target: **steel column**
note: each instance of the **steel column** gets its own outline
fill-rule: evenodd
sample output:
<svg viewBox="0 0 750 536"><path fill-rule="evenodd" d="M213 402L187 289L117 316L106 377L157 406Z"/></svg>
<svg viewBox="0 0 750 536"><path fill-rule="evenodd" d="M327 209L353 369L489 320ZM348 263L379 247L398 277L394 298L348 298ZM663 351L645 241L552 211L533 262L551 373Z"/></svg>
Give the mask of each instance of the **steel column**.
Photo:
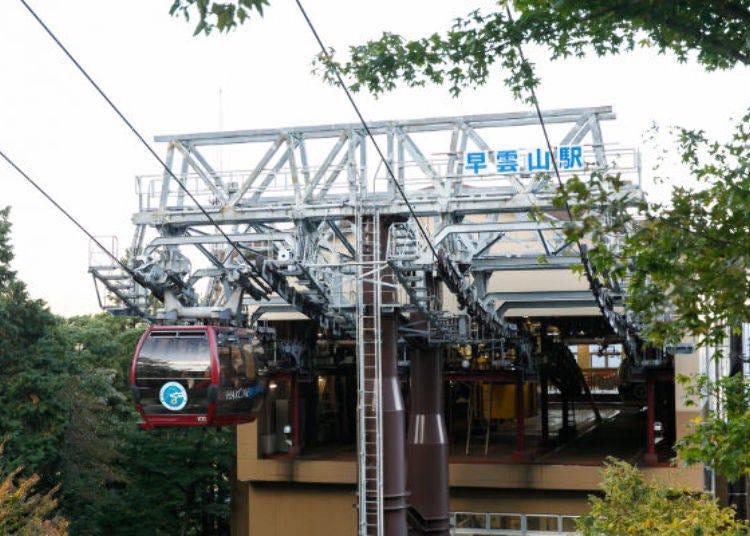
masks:
<svg viewBox="0 0 750 536"><path fill-rule="evenodd" d="M444 418L441 348L418 351L411 360L410 401L409 424L407 447L408 487L411 492L411 504L418 513L424 532L433 535L448 535L450 530L448 467L448 444Z"/></svg>
<svg viewBox="0 0 750 536"><path fill-rule="evenodd" d="M384 312L381 308L382 356L382 366L381 370L382 386L383 476L384 520L384 536L405 536L407 528L406 514L407 506L405 455L405 411L399 385L397 366L398 353L397 348L397 318L394 312ZM380 225L381 254L384 260L387 244L388 229L393 220L389 218L381 218ZM396 301L394 287L383 285L381 304L392 304ZM394 278L391 270L386 268L382 276L383 283L394 283Z"/></svg>
<svg viewBox="0 0 750 536"><path fill-rule="evenodd" d="M570 406L572 402L563 395L562 402L562 427L558 432L558 436L561 441L565 442L574 437L576 432L576 427L570 424L569 415Z"/></svg>
<svg viewBox="0 0 750 536"><path fill-rule="evenodd" d="M381 313L382 343L382 419L383 441L383 484L385 536L404 536L406 532L406 516L407 502L405 460L405 413L398 381L397 366L397 325L395 313Z"/></svg>

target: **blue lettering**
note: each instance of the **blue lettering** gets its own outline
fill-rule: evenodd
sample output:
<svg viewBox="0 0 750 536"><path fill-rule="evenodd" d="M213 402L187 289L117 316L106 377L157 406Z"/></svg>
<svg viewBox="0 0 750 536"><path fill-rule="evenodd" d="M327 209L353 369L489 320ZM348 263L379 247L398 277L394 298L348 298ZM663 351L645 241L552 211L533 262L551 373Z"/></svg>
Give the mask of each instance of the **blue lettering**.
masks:
<svg viewBox="0 0 750 536"><path fill-rule="evenodd" d="M534 161L534 153L530 152L527 153L527 165L528 171L541 170L550 170L550 154L548 151L544 151L544 162L542 162L542 153L541 149L537 148L535 153L536 161Z"/></svg>
<svg viewBox="0 0 750 536"><path fill-rule="evenodd" d="M483 152L471 152L467 154L467 167L472 170L474 174L478 174L480 170L483 170L487 168L486 161L486 154Z"/></svg>
<svg viewBox="0 0 750 536"><path fill-rule="evenodd" d="M496 152L497 169L497 173L518 172L518 152L515 150L502 150Z"/></svg>
<svg viewBox="0 0 750 536"><path fill-rule="evenodd" d="M574 169L583 168L582 157L582 146L564 146L559 148L559 161L561 169Z"/></svg>

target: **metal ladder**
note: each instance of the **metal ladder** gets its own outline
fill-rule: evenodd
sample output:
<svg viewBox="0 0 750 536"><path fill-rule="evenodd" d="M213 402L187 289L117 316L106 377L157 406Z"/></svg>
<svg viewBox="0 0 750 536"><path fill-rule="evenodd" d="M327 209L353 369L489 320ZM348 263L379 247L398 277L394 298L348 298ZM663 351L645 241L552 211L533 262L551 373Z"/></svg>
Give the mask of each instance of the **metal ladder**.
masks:
<svg viewBox="0 0 750 536"><path fill-rule="evenodd" d="M357 334L358 400L357 414L358 418L358 536L383 536L384 532L383 451L382 424L382 367L381 342L382 269L380 235L380 218L377 212L364 216L360 208L356 213L357 299Z"/></svg>

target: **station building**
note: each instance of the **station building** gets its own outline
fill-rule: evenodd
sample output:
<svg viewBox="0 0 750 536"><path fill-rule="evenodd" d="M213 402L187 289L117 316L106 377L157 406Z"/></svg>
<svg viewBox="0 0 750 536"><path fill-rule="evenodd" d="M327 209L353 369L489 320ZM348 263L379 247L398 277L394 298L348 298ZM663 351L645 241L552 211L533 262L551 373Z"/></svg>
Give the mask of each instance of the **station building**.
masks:
<svg viewBox="0 0 750 536"><path fill-rule="evenodd" d="M559 185L593 172L619 175L623 185L616 195L641 196L639 151L604 141L601 123L616 119L610 106L549 110L541 113L550 138L543 137L536 113L521 112L413 119L344 125L326 125L158 136L155 141L166 144L165 171L138 179L130 273L107 261L89 263L105 310L162 322L236 323L264 334L269 381L259 418L237 428L236 490L231 523L237 536L370 534L400 511L398 535L408 525L458 534L562 534L574 532L575 517L587 511L587 496L598 491L598 472L608 455L639 465L649 477L700 491L707 482L703 468L673 466L673 446L699 411L686 405L675 375L698 373L707 365L689 342L666 352L648 351L622 309L627 283L597 274L587 256L589 244L569 240L564 230L573 215L554 202ZM439 515L431 513L431 485L447 481L448 496L436 489ZM243 162L240 171L221 172L221 161ZM164 306L152 316L154 295Z"/></svg>
<svg viewBox="0 0 750 536"><path fill-rule="evenodd" d="M471 360L471 369L464 368L473 348L443 347L444 366L442 391L449 447L450 519L455 534L574 534L576 517L588 511L587 497L599 491L599 471L608 455L639 465L646 476L671 485L701 491L712 486L701 466L675 466L673 443L685 434L686 423L700 414L696 406L686 407L682 387L674 381L675 374L697 374L708 362L689 344L682 345L659 370L646 371L630 366L619 342L586 335L585 330L600 322L595 309L560 307L553 309L512 309L519 319L540 330L543 326L567 348L590 392L567 397L558 387L535 376L522 383L522 395L517 397L518 381L506 372L497 350L494 359L480 348L483 358ZM349 353L353 343L319 344L313 366L308 373L280 378L273 383L262 415L256 422L237 427L237 492L233 513L233 527L238 535L284 535L291 534L350 535L357 532L356 389L355 368ZM551 277L540 269L526 274L535 292L540 292L539 279L545 279L548 292L587 290L578 275L568 272ZM409 406L409 365L419 352L405 347L399 363L399 379L407 410ZM278 331L303 332L305 321L276 320ZM517 401L523 403L520 437Z"/></svg>

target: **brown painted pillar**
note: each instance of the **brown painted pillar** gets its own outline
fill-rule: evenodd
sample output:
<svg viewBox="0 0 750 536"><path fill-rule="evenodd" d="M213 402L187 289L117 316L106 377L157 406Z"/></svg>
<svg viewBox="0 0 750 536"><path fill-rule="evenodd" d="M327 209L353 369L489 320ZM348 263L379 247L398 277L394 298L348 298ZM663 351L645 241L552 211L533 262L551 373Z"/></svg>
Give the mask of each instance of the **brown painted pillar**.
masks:
<svg viewBox="0 0 750 536"><path fill-rule="evenodd" d="M647 451L644 457L644 462L648 465L656 465L658 462L655 446L655 432L654 428L655 422L655 375L647 371L647 435Z"/></svg>
<svg viewBox="0 0 750 536"><path fill-rule="evenodd" d="M448 535L450 531L448 464L448 441L444 419L443 400L442 364L441 349L428 349L421 351L416 351L411 363L409 427L407 445L408 488L411 493L411 504L419 514L425 533L432 535Z"/></svg>
<svg viewBox="0 0 750 536"><path fill-rule="evenodd" d="M404 406L399 386L397 370L397 317L395 312L375 311L373 307L375 287L367 277L363 283L363 298L365 306L365 316L371 318L375 315L380 315L380 333L369 333L365 342L366 367L374 360L376 339L379 335L381 342L381 386L382 438L383 454L382 463L384 511L384 536L405 536L407 532L407 503L405 453L405 417ZM375 259L375 252L369 246L373 237L373 217L366 217L363 241L367 245L363 251L363 261L385 261L389 225L393 222L392 218L384 217L380 219L380 257ZM392 304L396 302L395 289L388 285L394 283L394 277L391 270L385 267L381 275L381 280L384 284L381 288L381 304ZM374 446L376 429L372 419L365 432L366 440ZM374 383L374 377L365 380ZM370 387L377 387L371 383Z"/></svg>
<svg viewBox="0 0 750 536"><path fill-rule="evenodd" d="M407 503L405 459L405 423L404 408L398 382L397 367L397 324L395 314L381 314L382 342L382 383L383 477L384 509L384 536L405 536L407 527L406 516Z"/></svg>

